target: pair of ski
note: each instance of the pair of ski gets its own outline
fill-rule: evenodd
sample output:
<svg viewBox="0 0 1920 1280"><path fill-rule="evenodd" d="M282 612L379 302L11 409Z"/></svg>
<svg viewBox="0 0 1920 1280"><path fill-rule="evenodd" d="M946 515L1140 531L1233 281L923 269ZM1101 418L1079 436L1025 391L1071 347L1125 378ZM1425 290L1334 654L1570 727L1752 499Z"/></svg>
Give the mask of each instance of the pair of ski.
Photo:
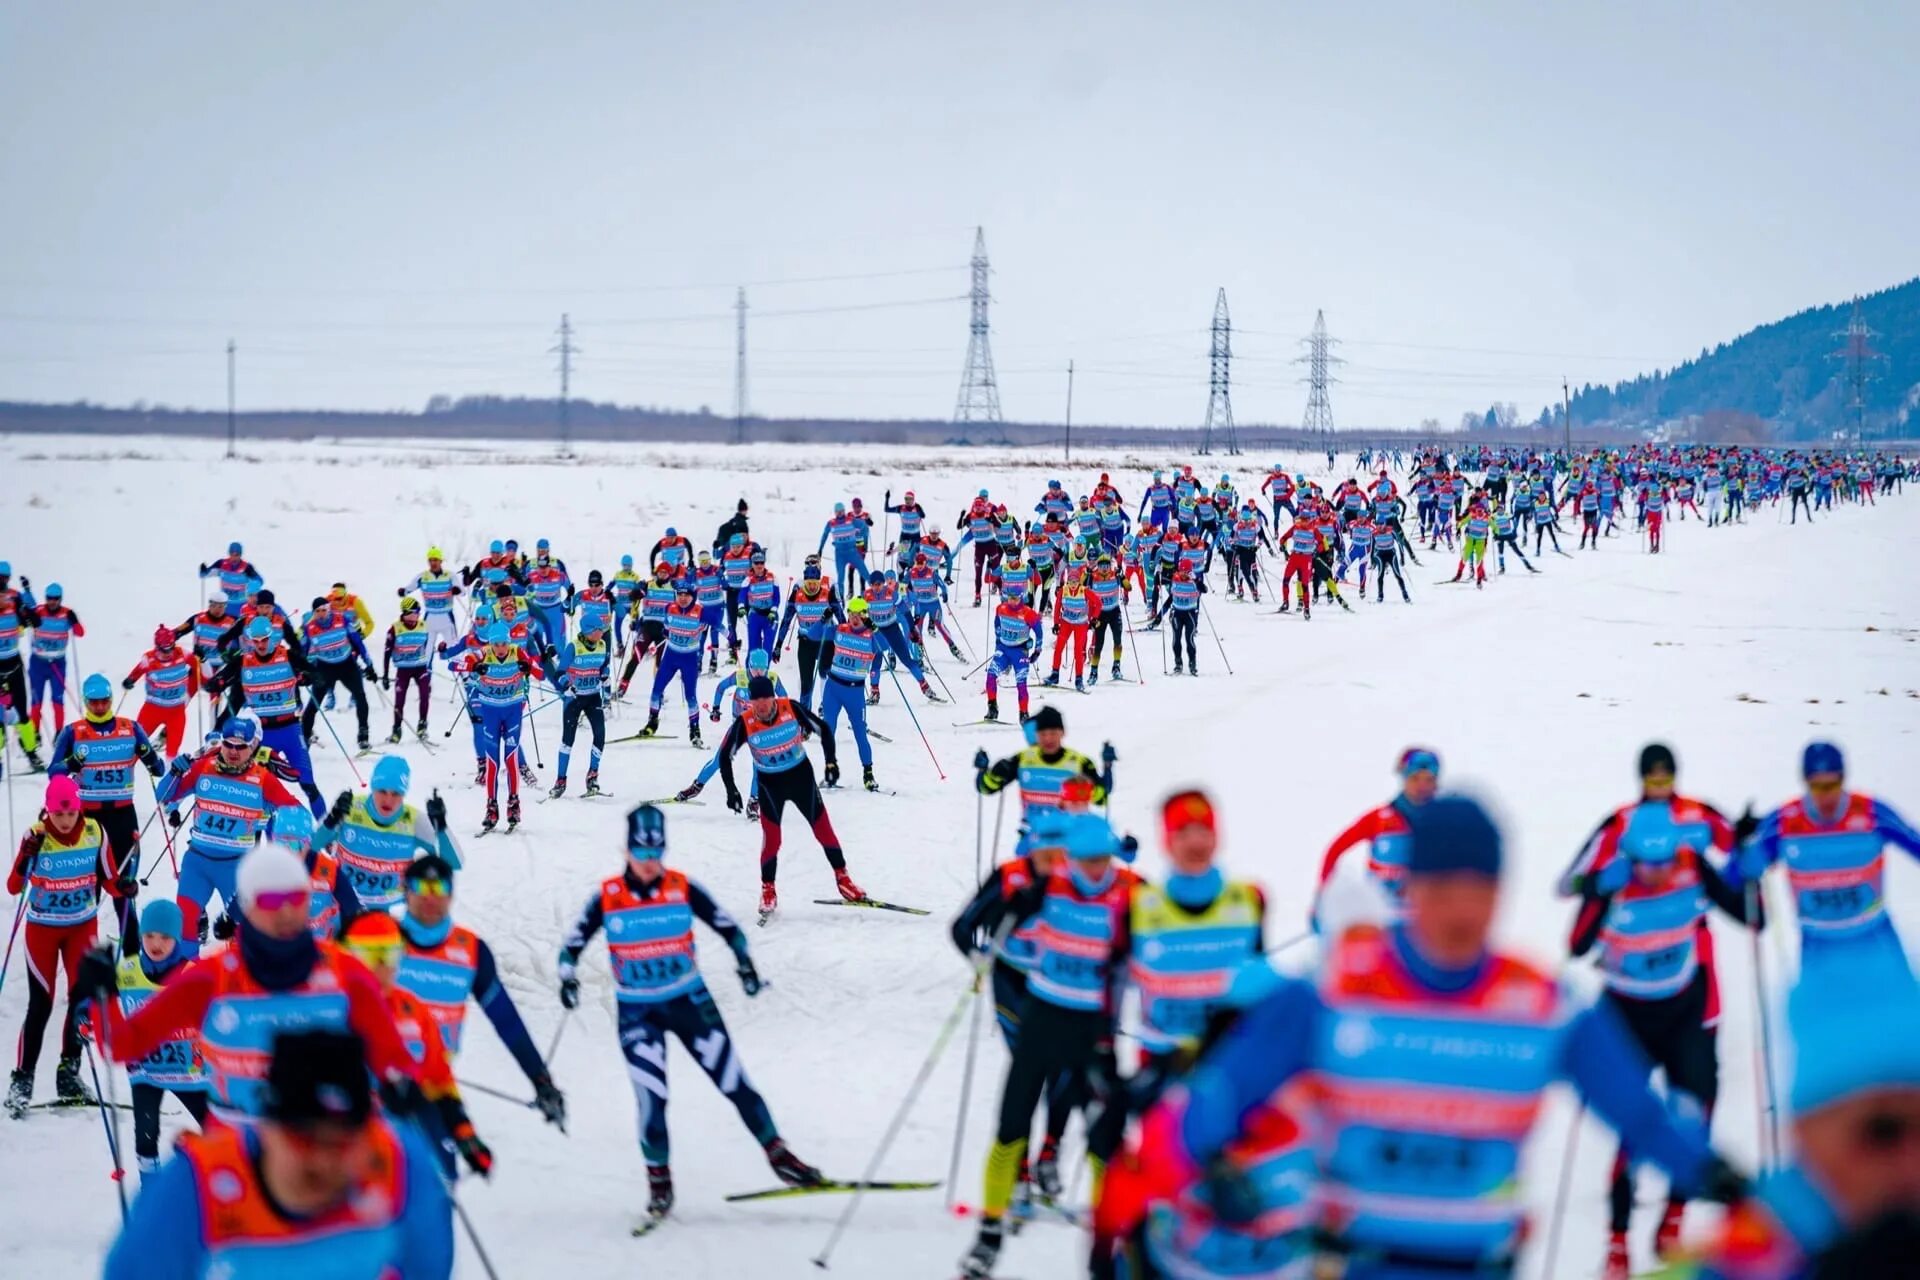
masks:
<svg viewBox="0 0 1920 1280"><path fill-rule="evenodd" d="M889 902L868 897L850 900L842 898L810 900L816 905L860 908L889 911L916 916L930 916L929 910ZM775 914L775 910L760 910L757 923L764 928Z"/></svg>
<svg viewBox="0 0 1920 1280"><path fill-rule="evenodd" d="M839 1194L860 1191L920 1191L937 1189L943 1184L938 1181L849 1181L827 1180L816 1184L805 1186L786 1186L727 1195L724 1200L729 1203L742 1203L825 1194ZM668 1214L653 1215L649 1214L632 1228L632 1236L639 1238L650 1234L668 1220Z"/></svg>

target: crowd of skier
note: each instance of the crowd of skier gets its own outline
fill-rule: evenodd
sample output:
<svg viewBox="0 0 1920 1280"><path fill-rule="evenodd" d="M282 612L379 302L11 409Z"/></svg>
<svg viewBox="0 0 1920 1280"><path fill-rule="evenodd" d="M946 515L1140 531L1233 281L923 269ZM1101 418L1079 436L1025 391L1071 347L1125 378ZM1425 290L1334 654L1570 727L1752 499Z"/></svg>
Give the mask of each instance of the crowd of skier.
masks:
<svg viewBox="0 0 1920 1280"><path fill-rule="evenodd" d="M977 976L947 1025L989 996L1010 1055L964 1277L992 1276L1009 1236L1037 1220L1088 1228L1092 1275L1217 1280L1337 1274L1356 1279L1509 1274L1528 1231L1517 1166L1548 1085L1565 1079L1619 1135L1606 1257L1571 1266L1627 1277L1635 1163L1659 1166L1670 1186L1651 1252L1678 1260L1684 1205L1699 1197L1734 1205L1697 1274L1741 1280L1873 1270L1920 1247L1920 994L1884 904L1884 846L1920 854L1920 836L1886 803L1848 790L1837 746L1806 747L1806 795L1736 820L1677 792L1674 753L1654 743L1640 757L1641 797L1602 821L1561 882L1577 907L1568 953L1595 956L1607 995L1591 1007L1487 938L1503 870L1501 832L1475 801L1441 792L1438 753L1410 747L1397 762L1402 791L1328 847L1308 934L1272 939L1267 893L1222 865L1212 797L1187 791L1165 799L1160 842L1171 872L1156 884L1130 869L1138 844L1104 819L1118 753L1068 748L1064 715L1032 692L1138 681L1148 631L1169 677L1199 675L1210 595L1311 619L1316 605L1415 599L1407 571L1435 555L1461 586L1624 539L1662 555L1678 520L1715 530L1769 517L1796 524L1900 490L1914 466L1876 450L1641 447L1570 454L1499 447L1357 456L1350 477L1323 485L1277 465L1251 485L1157 470L1135 499L1104 474L1079 497L1055 479L1031 503L981 489L958 511L953 544L912 491L833 506L812 555L776 569L750 533L746 501L703 547L668 526L647 552L576 580L548 542L495 541L469 565L430 547L387 628L344 582L283 602L237 541L197 570L212 590L192 617L160 625L121 679L79 667L83 627L60 588L0 568L0 734L9 798L26 773L49 774L8 870L16 905L0 984L19 946L29 994L4 1108L16 1121L47 1105L100 1108L116 1172L125 1167L110 1063L126 1064L138 1186L105 1273L114 1279L233 1274L295 1261L319 1274L448 1275L456 1172L493 1169L454 1074L468 1002L476 1000L526 1076L539 1114L564 1128L567 1105L479 934L453 921L453 885L467 858L439 793L416 797L401 742L438 754L465 720L487 835L523 822L522 785L563 799L585 724L583 798L598 799L610 744L675 736L661 721L677 685L698 776L627 814L624 856L592 890L559 949L558 1005L575 1009L585 948L604 933L650 1187L642 1235L672 1211L665 1041L678 1037L736 1109L783 1187L806 1193L934 1186L833 1181L791 1151L747 1074L697 964L693 921L721 935L747 996L762 988L743 927L696 881L667 865L666 806L695 801L718 775L728 807L759 824L762 926L776 920L783 811L799 811L833 871L837 905L928 914L871 896L854 881L826 802L842 780L836 738L846 722L868 791L881 791L868 713L889 683L908 709L960 700L937 664L970 665L990 725L1010 682L1023 749L973 760L978 793L1019 796L1014 856L988 868L950 931ZM1719 995L1707 915L1766 928L1766 871L1783 862L1804 961L1780 1034L1798 1047L1791 1082L1755 1082L1770 1110L1792 1114L1791 1141L1773 1132L1756 1182L1713 1153L1704 1136L1719 1093ZM67 992L51 1101L35 1102L36 1070L62 975ZM171 1094L204 1130L161 1162L160 1106ZM1078 1115L1093 1194L1076 1206L1060 1151ZM1314 938L1321 954L1311 980L1282 979L1265 957ZM1334 901L1341 857L1367 847L1366 904ZM536 712L554 704L562 726L551 784L539 777ZM314 766L328 744L359 782L328 800ZM607 733L644 668L645 722L623 738ZM953 613L969 577L986 625L980 653ZM446 731L431 726L437 679L452 684ZM353 716L351 748L330 715L344 701ZM145 893L164 864L175 892Z"/></svg>

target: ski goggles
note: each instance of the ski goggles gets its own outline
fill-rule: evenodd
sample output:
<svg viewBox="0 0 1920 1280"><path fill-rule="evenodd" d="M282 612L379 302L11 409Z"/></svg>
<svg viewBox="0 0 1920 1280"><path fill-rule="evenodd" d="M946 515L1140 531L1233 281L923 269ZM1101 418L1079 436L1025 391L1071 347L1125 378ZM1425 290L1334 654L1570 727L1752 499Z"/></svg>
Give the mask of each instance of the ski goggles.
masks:
<svg viewBox="0 0 1920 1280"><path fill-rule="evenodd" d="M437 876L409 877L406 882L407 891L424 897L439 898L450 896L452 889L450 882Z"/></svg>
<svg viewBox="0 0 1920 1280"><path fill-rule="evenodd" d="M294 905L305 905L310 898L310 891L306 888L279 890L262 890L253 897L253 905L264 911L276 912Z"/></svg>
<svg viewBox="0 0 1920 1280"><path fill-rule="evenodd" d="M390 968L398 965L405 948L401 940L370 942L348 940L344 944L348 950L370 968Z"/></svg>
<svg viewBox="0 0 1920 1280"><path fill-rule="evenodd" d="M1439 771L1439 759L1434 752L1424 749L1411 749L1403 754L1399 763L1399 773L1403 778L1418 772L1426 771L1437 775Z"/></svg>

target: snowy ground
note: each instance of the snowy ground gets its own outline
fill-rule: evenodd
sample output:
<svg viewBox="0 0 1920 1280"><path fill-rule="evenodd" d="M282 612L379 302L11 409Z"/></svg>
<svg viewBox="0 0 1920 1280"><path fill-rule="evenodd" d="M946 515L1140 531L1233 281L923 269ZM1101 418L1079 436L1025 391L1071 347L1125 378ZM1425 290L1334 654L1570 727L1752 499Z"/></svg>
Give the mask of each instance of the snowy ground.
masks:
<svg viewBox="0 0 1920 1280"><path fill-rule="evenodd" d="M1791 795L1801 745L1829 735L1849 749L1853 782L1914 813L1920 618L1904 566L1920 532L1920 499L1911 495L1790 529L1767 511L1743 528L1672 525L1667 555L1646 557L1631 532L1571 561L1548 552L1538 578L1512 570L1483 591L1439 586L1441 552L1409 572L1415 601L1320 612L1311 623L1213 597L1210 612L1236 676L1204 633L1199 680L1163 678L1156 641L1142 683L1060 698L1074 743L1120 751L1114 819L1153 846L1157 800L1173 785L1204 781L1221 797L1227 866L1268 886L1276 940L1297 927L1324 843L1394 787L1390 761L1409 742L1437 747L1453 782L1474 784L1506 810L1510 873L1502 930L1506 940L1550 964L1560 957L1567 910L1552 898L1553 877L1602 812L1632 797L1636 751L1653 736L1677 746L1684 788L1735 811ZM1023 510L1056 471L1082 492L1101 468L1136 502L1148 468L1180 459L1114 456L1075 463L987 451L598 449L565 465L540 452L351 444L251 445L231 464L216 443L0 438L0 554L40 586L57 579L87 626L85 667L123 676L158 622L178 623L205 595L191 571L237 537L285 601L296 606L341 577L370 600L382 630L429 541L469 560L494 536L549 537L577 576L645 550L672 523L701 544L743 495L776 569L794 571L834 501L912 487L943 525L982 484ZM967 980L942 926L973 884L976 805L966 783L973 749L1013 750L1015 730L951 727L979 711L960 664L940 662L963 708L915 708L948 777L941 781L890 682L872 723L894 741L876 749L887 798L846 790L830 802L856 878L876 896L934 908L931 920L809 906L832 882L804 829L788 823L781 918L751 939L770 989L750 1003L718 962L710 980L758 1083L796 1151L838 1176L855 1177ZM612 1034L610 989L597 945L585 967L586 1002L555 1056L574 1122L564 1139L527 1111L476 1094L470 1109L500 1158L494 1181L463 1192L502 1276L801 1276L842 1204L833 1198L728 1206L721 1195L772 1184L757 1150L688 1058L674 1051L677 1220L645 1242L627 1238L645 1191L631 1098ZM557 1026L553 957L567 921L620 856L621 812L631 800L672 793L702 760L679 741L611 747L603 778L620 802L530 804L521 832L469 845L457 914L490 940L538 1041ZM11 1275L67 1276L91 1270L117 1218L97 1115L36 1112L26 1124L0 1123L0 1229ZM839 1275L889 1278L949 1275L971 1232L932 1194L870 1198L832 1260ZM705 805L669 810L673 860L743 914L755 901L757 830L723 809L716 786ZM1756 1151L1749 953L1727 945L1719 1142L1749 1167ZM882 1176L944 1177L959 1091L964 1035L936 1072ZM1559 1276L1599 1271L1609 1139L1582 1134ZM482 808L463 731L435 755L410 744L417 792L440 786L464 836ZM1037 1226L1009 1247L1009 1275L1071 1276L1078 1242L1058 1227ZM1545 1224L1572 1111L1564 1099L1548 1113L1530 1157L1527 1195ZM974 1201L1003 1054L985 1042L959 1192ZM512 1092L525 1088L488 1027L470 1035L461 1075ZM1891 869L1895 915L1920 906L1920 882L1904 859ZM324 791L352 784L346 762L332 749L317 756ZM0 995L0 1025L18 1024L26 986L17 974ZM36 807L37 782L10 791L10 820L24 824ZM539 742L550 767L559 738L558 709L540 715ZM956 614L978 649L986 612L960 607ZM1242 488L1257 485L1264 456L1235 471ZM41 1097L51 1094L52 1044L39 1071ZM434 739L450 715L441 681Z"/></svg>

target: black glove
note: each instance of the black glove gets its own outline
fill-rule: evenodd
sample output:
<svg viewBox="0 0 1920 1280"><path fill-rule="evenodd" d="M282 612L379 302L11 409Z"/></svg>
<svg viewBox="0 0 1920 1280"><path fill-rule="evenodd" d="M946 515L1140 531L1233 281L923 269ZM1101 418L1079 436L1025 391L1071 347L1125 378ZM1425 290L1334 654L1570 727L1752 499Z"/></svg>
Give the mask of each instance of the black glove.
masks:
<svg viewBox="0 0 1920 1280"><path fill-rule="evenodd" d="M1755 814L1752 805L1748 804L1743 812L1733 825L1733 833L1736 846L1743 844L1749 840L1759 828L1761 821Z"/></svg>
<svg viewBox="0 0 1920 1280"><path fill-rule="evenodd" d="M117 994L117 958L111 946L101 945L86 950L76 971L75 984L84 997L106 999Z"/></svg>
<svg viewBox="0 0 1920 1280"><path fill-rule="evenodd" d="M363 665L362 672L364 678L370 681L374 681L378 679L378 673L371 663Z"/></svg>
<svg viewBox="0 0 1920 1280"><path fill-rule="evenodd" d="M205 577L208 572L208 565L202 562L198 567L200 576Z"/></svg>
<svg viewBox="0 0 1920 1280"><path fill-rule="evenodd" d="M1117 753L1111 742L1105 742L1102 747L1100 757L1103 765L1109 768L1117 761Z"/></svg>
<svg viewBox="0 0 1920 1280"><path fill-rule="evenodd" d="M221 941L231 940L236 931L236 925L230 911L223 909L222 913L214 922L212 926L212 934L215 939Z"/></svg>
<svg viewBox="0 0 1920 1280"><path fill-rule="evenodd" d="M579 1002L580 985L577 978L569 976L561 979L559 990L559 997L563 1008L570 1010L577 1009Z"/></svg>
<svg viewBox="0 0 1920 1280"><path fill-rule="evenodd" d="M1237 1225L1254 1221L1262 1212L1262 1200L1259 1188L1243 1169L1223 1155L1217 1155L1203 1168L1203 1178L1207 1191L1207 1201L1216 1219L1227 1224Z"/></svg>
<svg viewBox="0 0 1920 1280"><path fill-rule="evenodd" d="M384 690L391 690L391 677L389 673L383 673L379 678L380 687Z"/></svg>
<svg viewBox="0 0 1920 1280"><path fill-rule="evenodd" d="M447 814L445 802L436 789L430 796L426 805L426 812L431 826L438 832L444 832L446 828Z"/></svg>
<svg viewBox="0 0 1920 1280"><path fill-rule="evenodd" d="M1132 857L1138 853L1139 843L1137 837L1129 833L1122 837L1119 843L1122 853L1126 855L1125 860L1131 861Z"/></svg>
<svg viewBox="0 0 1920 1280"><path fill-rule="evenodd" d="M114 895L124 901L131 901L136 897L140 886L137 876L137 865L130 865L121 871L112 886ZM129 863L134 862L130 856Z"/></svg>
<svg viewBox="0 0 1920 1280"><path fill-rule="evenodd" d="M1749 1180L1716 1154L1711 1156L1700 1180L1700 1198L1726 1205L1737 1204L1749 1197L1751 1187Z"/></svg>
<svg viewBox="0 0 1920 1280"><path fill-rule="evenodd" d="M470 1124L463 1124L454 1131L452 1138L456 1150L474 1172L484 1178L490 1175L494 1162L493 1154L488 1146L477 1137Z"/></svg>
<svg viewBox="0 0 1920 1280"><path fill-rule="evenodd" d="M145 758L144 762L152 778L158 781L168 770L157 752L152 752Z"/></svg>
<svg viewBox="0 0 1920 1280"><path fill-rule="evenodd" d="M953 585L953 580L951 572L949 572L944 575L944 584L949 586Z"/></svg>
<svg viewBox="0 0 1920 1280"><path fill-rule="evenodd" d="M727 796L726 803L729 810L735 813L741 813L744 809L744 801L737 790L729 789Z"/></svg>
<svg viewBox="0 0 1920 1280"><path fill-rule="evenodd" d="M354 798L351 790L341 790L324 819L324 825L337 830L345 821L352 808Z"/></svg>
<svg viewBox="0 0 1920 1280"><path fill-rule="evenodd" d="M972 763L976 771L984 772L990 765L991 761L987 752L982 748L976 750Z"/></svg>
<svg viewBox="0 0 1920 1280"><path fill-rule="evenodd" d="M840 772L837 762L830 762L825 765L824 774L824 786L831 788L838 784L840 777Z"/></svg>
<svg viewBox="0 0 1920 1280"><path fill-rule="evenodd" d="M125 690L130 690L134 687L135 681L134 677L129 676L121 681L121 687Z"/></svg>
<svg viewBox="0 0 1920 1280"><path fill-rule="evenodd" d="M748 997L756 997L764 985L751 959L741 955L736 971L744 991Z"/></svg>
<svg viewBox="0 0 1920 1280"><path fill-rule="evenodd" d="M429 1105L419 1086L411 1077L395 1072L383 1079L378 1087L381 1104L390 1115L398 1117L410 1115Z"/></svg>
<svg viewBox="0 0 1920 1280"><path fill-rule="evenodd" d="M564 1132L566 1127L566 1109L564 1097L548 1076L542 1075L533 1080L535 1092L534 1105L546 1121L558 1127Z"/></svg>

